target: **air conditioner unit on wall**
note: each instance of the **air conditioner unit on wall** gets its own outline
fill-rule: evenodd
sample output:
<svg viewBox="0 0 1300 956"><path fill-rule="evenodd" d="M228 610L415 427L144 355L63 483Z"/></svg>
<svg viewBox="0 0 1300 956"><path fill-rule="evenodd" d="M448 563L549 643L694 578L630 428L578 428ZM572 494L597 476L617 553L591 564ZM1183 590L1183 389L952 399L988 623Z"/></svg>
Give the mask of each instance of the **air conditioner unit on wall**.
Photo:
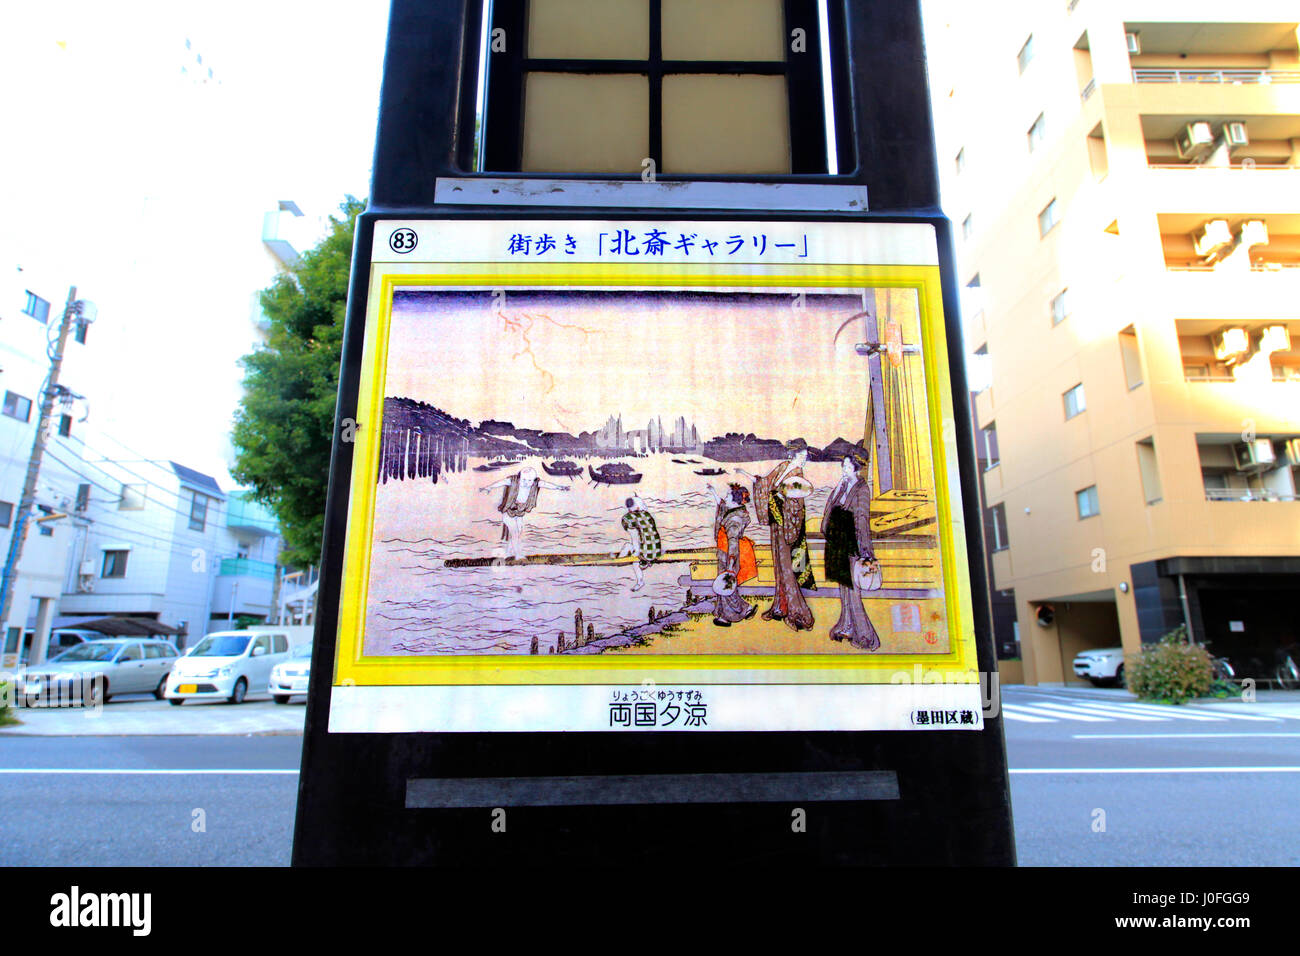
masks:
<svg viewBox="0 0 1300 956"><path fill-rule="evenodd" d="M1223 134L1225 140L1230 147L1235 148L1241 147L1249 145L1249 141L1246 122L1229 122L1224 125Z"/></svg>
<svg viewBox="0 0 1300 956"><path fill-rule="evenodd" d="M1212 337L1215 356L1217 360L1231 364L1244 358L1249 350L1249 335L1245 328L1239 327L1229 327L1216 332Z"/></svg>
<svg viewBox="0 0 1300 956"><path fill-rule="evenodd" d="M1287 465L1294 467L1300 467L1300 438L1291 438L1284 443L1284 459Z"/></svg>
<svg viewBox="0 0 1300 956"><path fill-rule="evenodd" d="M1135 32L1126 33L1126 42L1128 54L1137 55L1141 54L1141 47L1139 34Z"/></svg>
<svg viewBox="0 0 1300 956"><path fill-rule="evenodd" d="M1241 443L1234 446L1234 454L1237 470L1241 472L1259 472L1269 470L1276 462L1276 457L1271 440L1266 438L1258 438L1250 442Z"/></svg>
<svg viewBox="0 0 1300 956"><path fill-rule="evenodd" d="M1228 221L1220 218L1206 223L1194 238L1194 247L1196 255L1203 258L1211 255L1217 250L1232 243L1233 237Z"/></svg>
<svg viewBox="0 0 1300 956"><path fill-rule="evenodd" d="M1196 161L1205 157L1214 146L1214 137L1211 125L1207 122L1194 122L1186 125L1176 138L1175 142L1179 157L1184 160L1191 161Z"/></svg>

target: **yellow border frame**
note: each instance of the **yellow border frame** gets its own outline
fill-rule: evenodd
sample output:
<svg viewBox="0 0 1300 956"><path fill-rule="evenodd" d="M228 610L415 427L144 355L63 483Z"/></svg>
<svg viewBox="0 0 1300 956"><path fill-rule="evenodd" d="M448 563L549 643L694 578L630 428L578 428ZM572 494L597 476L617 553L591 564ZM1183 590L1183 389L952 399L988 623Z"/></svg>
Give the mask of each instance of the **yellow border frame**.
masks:
<svg viewBox="0 0 1300 956"><path fill-rule="evenodd" d="M952 410L940 273L937 266L827 266L782 267L781 274L717 272L699 266L658 264L543 264L539 263L450 264L445 272L420 272L420 264L378 263L372 264L357 410L357 428L352 467L334 676L334 685L626 685L651 680L661 683L728 684L838 683L881 684L904 682L974 683L978 681L964 524L959 491L949 486ZM528 289L554 287L590 289L647 286L726 288L912 288L918 293L944 596L952 645L949 653L934 655L663 655L575 656L485 655L445 657L362 656L369 578L378 459L393 291L399 286L441 288L476 287Z"/></svg>

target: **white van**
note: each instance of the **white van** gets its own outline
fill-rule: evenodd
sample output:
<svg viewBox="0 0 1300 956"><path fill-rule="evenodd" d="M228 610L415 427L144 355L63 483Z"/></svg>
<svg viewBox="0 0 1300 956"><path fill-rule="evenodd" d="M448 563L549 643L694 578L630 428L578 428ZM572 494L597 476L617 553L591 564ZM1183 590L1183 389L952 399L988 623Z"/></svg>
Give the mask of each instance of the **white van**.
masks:
<svg viewBox="0 0 1300 956"><path fill-rule="evenodd" d="M215 632L206 636L176 662L170 673L164 695L174 705L180 705L187 699L224 699L233 704L241 703L248 694L267 694L271 670L289 657L290 647L288 633L237 630Z"/></svg>

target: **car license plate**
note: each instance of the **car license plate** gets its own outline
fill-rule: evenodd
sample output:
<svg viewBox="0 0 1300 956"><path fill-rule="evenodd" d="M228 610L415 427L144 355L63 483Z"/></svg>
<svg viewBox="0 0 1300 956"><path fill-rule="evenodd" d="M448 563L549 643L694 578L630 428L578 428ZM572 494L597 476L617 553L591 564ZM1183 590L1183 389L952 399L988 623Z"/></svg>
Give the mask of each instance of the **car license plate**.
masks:
<svg viewBox="0 0 1300 956"><path fill-rule="evenodd" d="M182 684L177 687L177 693L197 693L197 684Z"/></svg>
<svg viewBox="0 0 1300 956"><path fill-rule="evenodd" d="M292 690L307 690L307 679L295 679L290 681L289 686Z"/></svg>

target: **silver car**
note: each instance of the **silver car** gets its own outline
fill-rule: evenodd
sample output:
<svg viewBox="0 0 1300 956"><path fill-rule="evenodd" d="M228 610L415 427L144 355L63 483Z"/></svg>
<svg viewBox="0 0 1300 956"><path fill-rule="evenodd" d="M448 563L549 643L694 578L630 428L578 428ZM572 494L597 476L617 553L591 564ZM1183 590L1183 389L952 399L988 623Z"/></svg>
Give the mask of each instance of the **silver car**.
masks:
<svg viewBox="0 0 1300 956"><path fill-rule="evenodd" d="M168 642L156 639L128 638L112 638L84 642L25 672L18 681L20 694L28 706L56 706L62 703L104 704L115 695L149 692L161 700L167 677L179 655L175 647Z"/></svg>

